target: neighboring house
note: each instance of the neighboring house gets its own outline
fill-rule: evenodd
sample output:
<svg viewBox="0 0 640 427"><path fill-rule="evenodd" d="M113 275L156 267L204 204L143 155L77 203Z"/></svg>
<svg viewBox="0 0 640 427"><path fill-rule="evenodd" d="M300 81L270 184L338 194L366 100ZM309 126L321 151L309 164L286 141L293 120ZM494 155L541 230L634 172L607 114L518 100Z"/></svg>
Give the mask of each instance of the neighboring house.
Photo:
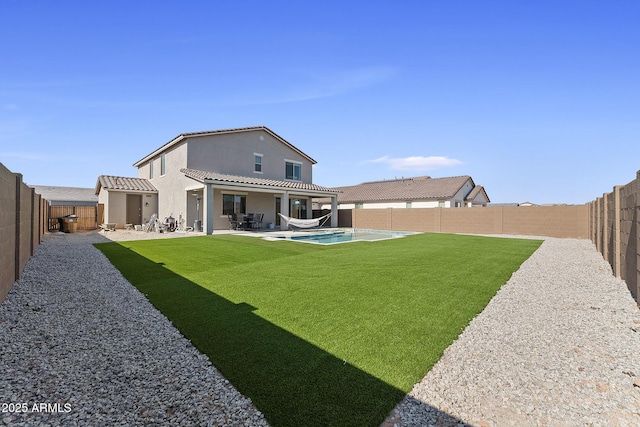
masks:
<svg viewBox="0 0 640 427"><path fill-rule="evenodd" d="M50 206L96 206L98 199L93 188L66 187L54 186L33 185L29 187L34 188L36 193L41 195L47 201Z"/></svg>
<svg viewBox="0 0 640 427"><path fill-rule="evenodd" d="M311 200L315 197L325 197L333 207L332 225L337 226L337 190L312 184L312 165L316 163L312 158L266 127L252 127L181 134L136 162L133 166L138 168L138 178L100 176L95 190L105 207L105 222L116 222L120 228L124 223L139 224L146 222L152 214L157 212L160 219L170 216L184 219L187 226L200 227L209 235L215 229L228 229L228 214L262 213L264 224L280 224L278 213L298 218L312 218Z"/></svg>
<svg viewBox="0 0 640 427"><path fill-rule="evenodd" d="M406 178L362 183L358 185L334 188L340 191L338 195L338 208L343 209L349 209L406 208L467 207L486 206L490 201L484 188L475 184L470 176L462 176L439 178L432 178L427 176ZM318 208L326 209L328 205L328 199L316 199L313 204Z"/></svg>
<svg viewBox="0 0 640 427"><path fill-rule="evenodd" d="M91 230L97 228L97 213L98 199L93 188L89 188L67 187L53 186L33 185L32 187L36 193L41 195L48 205L48 209L47 216L49 221L48 226L49 231L60 230L60 223L58 219L67 215L76 215L79 230Z"/></svg>

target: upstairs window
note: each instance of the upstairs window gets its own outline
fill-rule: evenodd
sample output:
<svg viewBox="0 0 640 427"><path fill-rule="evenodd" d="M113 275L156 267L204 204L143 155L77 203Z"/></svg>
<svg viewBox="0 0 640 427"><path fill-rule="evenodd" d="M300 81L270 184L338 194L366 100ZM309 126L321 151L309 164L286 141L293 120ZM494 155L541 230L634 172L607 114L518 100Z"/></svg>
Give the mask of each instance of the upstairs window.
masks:
<svg viewBox="0 0 640 427"><path fill-rule="evenodd" d="M149 179L153 179L154 175L154 163L152 159L149 163Z"/></svg>
<svg viewBox="0 0 640 427"><path fill-rule="evenodd" d="M165 175L166 173L166 156L164 153L161 157L161 176Z"/></svg>
<svg viewBox="0 0 640 427"><path fill-rule="evenodd" d="M258 154L254 153L254 172L258 173L262 173L262 154Z"/></svg>
<svg viewBox="0 0 640 427"><path fill-rule="evenodd" d="M302 164L300 163L289 161L285 161L285 179L290 180L301 181L301 170Z"/></svg>

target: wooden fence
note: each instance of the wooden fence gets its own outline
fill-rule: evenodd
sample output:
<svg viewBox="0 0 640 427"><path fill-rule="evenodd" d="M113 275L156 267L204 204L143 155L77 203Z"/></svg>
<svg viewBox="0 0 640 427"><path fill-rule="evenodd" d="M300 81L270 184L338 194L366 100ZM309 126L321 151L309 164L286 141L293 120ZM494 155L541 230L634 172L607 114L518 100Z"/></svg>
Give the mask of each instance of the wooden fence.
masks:
<svg viewBox="0 0 640 427"><path fill-rule="evenodd" d="M67 215L76 215L78 223L77 230L92 230L97 229L97 205L89 206L69 206L65 205L63 206L49 206L49 220L48 231L59 231L60 227L58 219Z"/></svg>
<svg viewBox="0 0 640 427"><path fill-rule="evenodd" d="M47 216L46 201L31 188L22 182L22 174L12 173L0 162L0 302L4 300L15 281L19 279L26 263L42 240L47 224Z"/></svg>

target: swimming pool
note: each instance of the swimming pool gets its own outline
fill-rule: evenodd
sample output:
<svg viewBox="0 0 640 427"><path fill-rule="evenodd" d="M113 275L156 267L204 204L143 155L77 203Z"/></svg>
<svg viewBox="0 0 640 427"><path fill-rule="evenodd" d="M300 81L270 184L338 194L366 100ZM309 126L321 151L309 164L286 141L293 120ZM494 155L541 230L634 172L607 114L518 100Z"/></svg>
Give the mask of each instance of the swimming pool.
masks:
<svg viewBox="0 0 640 427"><path fill-rule="evenodd" d="M282 236L274 236L275 239L280 239L289 240L307 243L322 244L332 244L359 241L376 241L403 237L408 234L413 233L386 231L349 229L350 230L341 230L313 233L306 232Z"/></svg>

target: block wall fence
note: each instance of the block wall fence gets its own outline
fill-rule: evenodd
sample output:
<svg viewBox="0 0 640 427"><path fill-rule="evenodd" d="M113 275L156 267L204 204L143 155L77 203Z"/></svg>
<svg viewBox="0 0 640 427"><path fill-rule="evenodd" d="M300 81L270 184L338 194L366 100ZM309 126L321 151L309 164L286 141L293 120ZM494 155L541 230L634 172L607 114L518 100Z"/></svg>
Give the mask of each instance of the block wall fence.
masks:
<svg viewBox="0 0 640 427"><path fill-rule="evenodd" d="M469 208L418 208L354 209L339 212L339 226L367 229L447 233L500 234L555 237L562 238L589 238L589 209L587 205L560 205L556 206L534 206L530 207L504 206Z"/></svg>
<svg viewBox="0 0 640 427"><path fill-rule="evenodd" d="M0 303L4 300L15 281L19 279L25 265L41 241L47 226L47 203L31 188L22 182L22 175L18 173L12 173L0 162Z"/></svg>
<svg viewBox="0 0 640 427"><path fill-rule="evenodd" d="M473 208L352 209L339 211L339 226L369 229L453 233L524 235L590 239L604 258L611 266L615 275L625 280L634 298L638 300L640 281L640 170L635 180L625 185L615 186L612 191L585 205L534 206L530 207L500 206ZM15 281L19 279L26 263L34 253L48 227L48 203L23 182L21 174L11 172L0 162L0 303L4 300Z"/></svg>
<svg viewBox="0 0 640 427"><path fill-rule="evenodd" d="M479 208L383 209L359 209L339 210L339 226L367 229L452 233L489 234L500 234L590 239L607 262L611 265L614 275L624 280L637 302L640 293L640 170L635 180L625 185L614 186L613 191L584 205L527 206L499 206Z"/></svg>
<svg viewBox="0 0 640 427"><path fill-rule="evenodd" d="M611 266L615 276L624 279L637 302L640 289L640 237L639 233L640 225L640 171L638 171L635 180L625 185L620 185L613 187L613 191L598 198L588 204L589 209L590 237L597 249Z"/></svg>

